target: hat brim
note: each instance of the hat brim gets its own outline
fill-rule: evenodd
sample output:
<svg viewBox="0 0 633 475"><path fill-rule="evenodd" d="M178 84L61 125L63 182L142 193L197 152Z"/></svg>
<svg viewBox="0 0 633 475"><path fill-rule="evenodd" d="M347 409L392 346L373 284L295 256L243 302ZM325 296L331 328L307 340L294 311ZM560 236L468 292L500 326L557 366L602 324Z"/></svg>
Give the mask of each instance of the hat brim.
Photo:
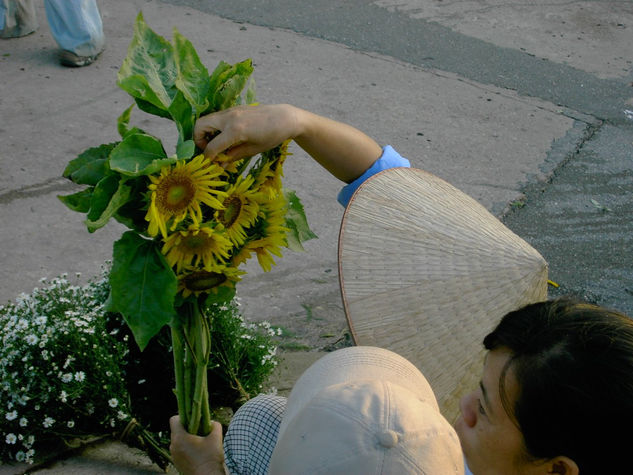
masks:
<svg viewBox="0 0 633 475"><path fill-rule="evenodd" d="M443 414L451 422L457 418L459 398L477 384L481 369L483 337L498 323L502 316L525 305L547 299L547 263L537 251L506 227L475 200L443 180L423 170L411 168L394 168L378 173L362 184L351 199L344 213L339 236L339 277L344 309L353 340L358 345L383 347L404 356L420 369L433 388Z"/></svg>

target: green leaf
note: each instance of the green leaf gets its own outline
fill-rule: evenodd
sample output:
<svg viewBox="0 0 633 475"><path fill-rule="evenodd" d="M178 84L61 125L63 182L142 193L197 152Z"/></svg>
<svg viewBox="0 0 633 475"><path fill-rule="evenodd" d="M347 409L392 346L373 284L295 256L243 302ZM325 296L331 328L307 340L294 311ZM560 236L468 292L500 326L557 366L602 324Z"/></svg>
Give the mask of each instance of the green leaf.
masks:
<svg viewBox="0 0 633 475"><path fill-rule="evenodd" d="M118 132L122 138L135 134L142 134L146 133L141 129L137 127L128 128L131 114L134 104L132 104L129 108L124 111L117 119L117 128Z"/></svg>
<svg viewBox="0 0 633 475"><path fill-rule="evenodd" d="M195 145L193 140L188 140L183 142L179 142L176 149L176 156L180 159L189 159L194 155L195 151Z"/></svg>
<svg viewBox="0 0 633 475"><path fill-rule="evenodd" d="M233 65L229 65L223 62L220 63L210 78L211 84L209 106L203 113L214 111L222 110L235 105L250 77L253 71L251 58Z"/></svg>
<svg viewBox="0 0 633 475"><path fill-rule="evenodd" d="M158 172L164 166L175 163L176 158L168 158L160 140L152 136L144 134L134 134L126 137L118 146L114 148L110 154L110 168L115 171L127 176L133 177L152 174Z"/></svg>
<svg viewBox="0 0 633 475"><path fill-rule="evenodd" d="M221 306L229 304L235 297L236 293L235 287L223 286L218 286L214 291L209 293L206 298L204 305L208 307L214 304Z"/></svg>
<svg viewBox="0 0 633 475"><path fill-rule="evenodd" d="M134 232L128 231L114 244L112 269L110 275L112 309L122 314L133 334L139 347L142 351L154 335L175 317L174 300L177 290L177 281L176 277L159 250L160 242L147 240L139 236Z"/></svg>
<svg viewBox="0 0 633 475"><path fill-rule="evenodd" d="M116 212L119 208L129 201L131 192L131 187L125 184L125 180L121 180L115 176L109 176L100 181L94 189L91 200L90 206L85 223L89 232L93 232L106 225L109 220Z"/></svg>
<svg viewBox="0 0 633 475"><path fill-rule="evenodd" d="M84 184L94 186L103 178L107 175L108 171L107 159L110 151L118 144L118 143L103 144L97 147L90 148L81 153L78 157L70 161L64 171L63 176L78 184Z"/></svg>
<svg viewBox="0 0 633 475"><path fill-rule="evenodd" d="M182 92L179 90L170 105L169 110L171 117L176 123L179 133L179 141L185 141L193 138L193 131L195 118L191 104L187 100Z"/></svg>
<svg viewBox="0 0 633 475"><path fill-rule="evenodd" d="M87 213L90 208L90 204L93 192L93 186L76 193L68 195L58 195L58 199L68 207L69 209L83 213Z"/></svg>
<svg viewBox="0 0 633 475"><path fill-rule="evenodd" d="M169 119L172 120L171 114L166 110L155 106L149 102L135 97L135 101L140 110L150 114Z"/></svg>
<svg viewBox="0 0 633 475"><path fill-rule="evenodd" d="M117 122L117 129L119 134L123 139L127 135L129 130L128 128L130 120L132 110L135 105L131 105L118 117Z"/></svg>
<svg viewBox="0 0 633 475"><path fill-rule="evenodd" d="M253 77L249 77L246 93L246 104L252 104L256 103L255 81Z"/></svg>
<svg viewBox="0 0 633 475"><path fill-rule="evenodd" d="M173 41L174 45L174 57L178 73L175 83L176 87L182 92L195 111L200 112L208 107L209 102L207 97L210 89L210 81L209 74L206 68L200 60L191 42L174 29Z"/></svg>
<svg viewBox="0 0 633 475"><path fill-rule="evenodd" d="M283 189L284 195L288 203L288 207L286 215L286 225L290 230L286 235L287 243L287 247L294 251L304 251L302 243L306 241L317 237L309 227L303 206L300 201L295 192L291 190Z"/></svg>
<svg viewBox="0 0 633 475"><path fill-rule="evenodd" d="M138 14L134 29L134 36L129 46L128 51L118 74L118 85L124 90L134 97L150 103L159 109L167 110L177 90L175 86L177 72L172 45L165 39L151 30L145 22L141 13Z"/></svg>

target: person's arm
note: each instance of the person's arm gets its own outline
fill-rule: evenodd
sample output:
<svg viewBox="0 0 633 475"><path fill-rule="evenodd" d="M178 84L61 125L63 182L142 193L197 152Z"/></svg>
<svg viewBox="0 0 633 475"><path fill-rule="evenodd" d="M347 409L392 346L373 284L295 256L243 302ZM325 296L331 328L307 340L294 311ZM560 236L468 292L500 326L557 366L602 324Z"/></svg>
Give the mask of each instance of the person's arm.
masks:
<svg viewBox="0 0 633 475"><path fill-rule="evenodd" d="M279 105L240 106L203 116L196 122L194 132L194 141L207 157L214 158L220 153L224 153L234 160L253 155L270 149L288 139L292 139L335 177L347 183L351 182L363 174L383 153L382 148L372 139L356 128L312 113L287 104Z"/></svg>
<svg viewBox="0 0 633 475"><path fill-rule="evenodd" d="M212 422L212 431L208 436L204 437L197 436L187 433L180 420L178 415L170 417L171 439L170 450L174 464L180 474L187 475L224 475L229 472L225 469L222 439L222 425L216 421Z"/></svg>

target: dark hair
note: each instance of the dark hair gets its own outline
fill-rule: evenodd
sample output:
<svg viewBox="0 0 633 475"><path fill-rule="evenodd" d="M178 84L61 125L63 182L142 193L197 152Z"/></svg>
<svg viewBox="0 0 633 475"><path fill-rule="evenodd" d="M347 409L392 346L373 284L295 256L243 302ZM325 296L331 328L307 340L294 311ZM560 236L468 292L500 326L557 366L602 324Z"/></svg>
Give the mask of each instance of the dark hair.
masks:
<svg viewBox="0 0 633 475"><path fill-rule="evenodd" d="M633 320L622 313L595 305L570 299L558 299L529 305L506 315L499 324L484 340L485 349L508 348L512 354L500 382L500 391L505 408L522 433L528 457L545 460L560 456L567 456L576 462L582 474L624 473L631 469L630 438L625 435L633 426ZM516 402L509 401L503 383L509 367L513 370L519 389Z"/></svg>

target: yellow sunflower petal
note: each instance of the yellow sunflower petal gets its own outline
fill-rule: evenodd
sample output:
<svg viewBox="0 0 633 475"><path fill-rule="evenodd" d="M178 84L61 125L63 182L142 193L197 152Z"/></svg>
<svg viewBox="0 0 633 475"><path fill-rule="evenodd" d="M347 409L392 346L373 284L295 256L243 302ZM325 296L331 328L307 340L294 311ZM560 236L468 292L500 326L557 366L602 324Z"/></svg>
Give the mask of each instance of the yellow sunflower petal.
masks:
<svg viewBox="0 0 633 475"><path fill-rule="evenodd" d="M174 165L163 167L159 176L151 176L148 188L151 194L149 208L145 218L149 222L148 233L154 237L159 231L166 240L168 226L172 231L176 229L178 224L189 216L195 224L200 224L203 214L201 204L216 210L222 208L221 200L227 195L222 189L227 185L221 178L225 176L225 171L219 166L204 159L202 154L188 161L179 161Z"/></svg>

